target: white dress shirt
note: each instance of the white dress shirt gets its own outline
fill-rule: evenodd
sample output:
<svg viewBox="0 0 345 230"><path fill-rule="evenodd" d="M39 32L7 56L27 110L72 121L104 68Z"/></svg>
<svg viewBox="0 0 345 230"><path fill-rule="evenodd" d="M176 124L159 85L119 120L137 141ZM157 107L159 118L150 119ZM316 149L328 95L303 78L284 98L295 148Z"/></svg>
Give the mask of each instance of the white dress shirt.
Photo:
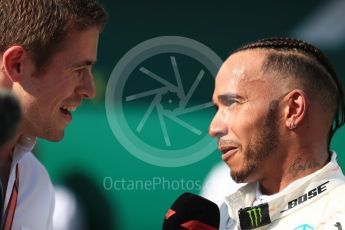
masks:
<svg viewBox="0 0 345 230"><path fill-rule="evenodd" d="M16 176L16 168L17 162L19 167L19 189L16 207L12 227L13 230L48 230L53 229L52 222L55 201L54 198L54 190L48 174L44 167L31 152L36 142L36 138L30 137L22 137L15 147L13 154L11 168L5 198L5 204L3 210L3 216L9 201Z"/></svg>

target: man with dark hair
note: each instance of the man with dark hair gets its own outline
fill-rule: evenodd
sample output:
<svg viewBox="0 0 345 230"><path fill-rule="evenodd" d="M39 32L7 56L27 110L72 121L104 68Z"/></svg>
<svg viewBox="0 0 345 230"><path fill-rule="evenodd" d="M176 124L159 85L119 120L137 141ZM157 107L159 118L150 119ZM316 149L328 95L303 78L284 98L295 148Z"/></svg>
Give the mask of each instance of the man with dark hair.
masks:
<svg viewBox="0 0 345 230"><path fill-rule="evenodd" d="M46 170L31 152L34 146L36 137L40 137L51 141L58 141L63 138L65 129L72 119L72 113L81 103L82 99L92 99L95 95L95 89L91 69L96 60L98 38L106 21L107 16L105 11L96 0L0 0L0 87L11 91L18 99L21 105L23 115L15 136L0 149L1 176L3 195L1 199L3 205L2 220L2 229L52 229L52 218L54 207L54 191Z"/></svg>
<svg viewBox="0 0 345 230"><path fill-rule="evenodd" d="M233 194L226 197L225 202L221 207L221 229L333 229L337 226L345 226L345 178L336 160L336 153L330 150L330 142L334 132L345 123L345 103L343 87L334 70L319 49L303 41L287 38L272 38L257 41L244 46L235 51L225 62L217 75L213 99L217 111L209 127L209 134L219 140L218 145L222 158L231 170L231 177L237 182L247 183Z"/></svg>

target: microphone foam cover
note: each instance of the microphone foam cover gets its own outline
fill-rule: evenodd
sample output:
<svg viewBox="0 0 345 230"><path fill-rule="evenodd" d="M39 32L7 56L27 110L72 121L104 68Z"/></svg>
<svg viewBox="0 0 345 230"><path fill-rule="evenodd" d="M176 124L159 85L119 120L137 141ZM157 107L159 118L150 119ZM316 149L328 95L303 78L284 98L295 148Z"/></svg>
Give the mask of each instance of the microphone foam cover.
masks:
<svg viewBox="0 0 345 230"><path fill-rule="evenodd" d="M190 193L184 193L176 200L168 211L164 220L163 226L163 230L168 230L187 229L192 230L196 229L200 230L204 230L219 229L220 215L218 206L214 203L200 196Z"/></svg>

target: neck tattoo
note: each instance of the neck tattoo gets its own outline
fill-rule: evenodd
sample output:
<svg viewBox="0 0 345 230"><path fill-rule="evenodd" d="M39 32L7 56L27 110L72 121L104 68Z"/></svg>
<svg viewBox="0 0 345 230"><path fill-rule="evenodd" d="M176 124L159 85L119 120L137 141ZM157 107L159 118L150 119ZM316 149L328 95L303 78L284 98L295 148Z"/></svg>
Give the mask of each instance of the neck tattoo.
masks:
<svg viewBox="0 0 345 230"><path fill-rule="evenodd" d="M307 170L317 168L318 168L322 165L318 162L317 162L306 160L302 160L302 158L300 157L293 162L289 169L289 172L294 176L296 176L302 173Z"/></svg>

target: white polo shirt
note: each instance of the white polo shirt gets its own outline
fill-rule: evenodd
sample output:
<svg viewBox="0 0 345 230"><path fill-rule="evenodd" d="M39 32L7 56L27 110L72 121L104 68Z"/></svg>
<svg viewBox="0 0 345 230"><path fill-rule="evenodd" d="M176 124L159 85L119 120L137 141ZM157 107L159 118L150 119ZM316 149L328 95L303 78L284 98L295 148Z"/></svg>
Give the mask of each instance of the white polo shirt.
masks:
<svg viewBox="0 0 345 230"><path fill-rule="evenodd" d="M10 174L8 182L3 211L4 214L11 195L16 175L16 165L18 162L19 170L19 189L16 208L13 221L12 230L46 230L53 229L52 222L55 201L54 198L54 190L48 174L44 167L31 152L36 142L36 138L32 137L22 137L15 147L12 161Z"/></svg>

